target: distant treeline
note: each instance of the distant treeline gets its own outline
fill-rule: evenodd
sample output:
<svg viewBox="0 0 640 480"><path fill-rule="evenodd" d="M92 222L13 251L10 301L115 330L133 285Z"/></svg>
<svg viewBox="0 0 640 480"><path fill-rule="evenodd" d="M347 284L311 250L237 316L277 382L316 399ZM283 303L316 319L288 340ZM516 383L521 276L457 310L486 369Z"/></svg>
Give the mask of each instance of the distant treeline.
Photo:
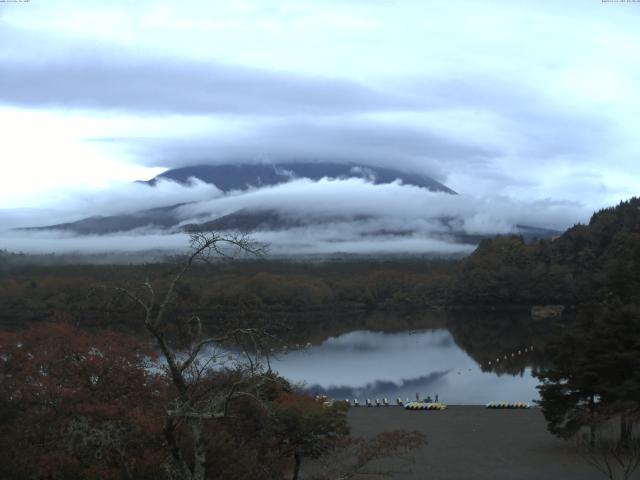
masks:
<svg viewBox="0 0 640 480"><path fill-rule="evenodd" d="M615 207L602 210L593 215L588 225L576 225L555 239L526 243L519 237L502 237L483 241L472 255L460 261L417 258L328 262L290 262L265 259L239 261L198 266L179 292L185 309L213 312L303 312L325 310L362 310L409 309L450 306L491 306L547 304L575 304L614 296L627 303L640 303L640 199L634 198ZM0 322L21 322L45 318L48 312L66 312L88 321L105 315L105 297L95 287L101 284L139 285L147 278L161 281L175 272L178 263L158 263L142 265L69 265L61 266L15 265L11 260L11 254L0 253ZM108 310L111 321L122 321L132 312Z"/></svg>
<svg viewBox="0 0 640 480"><path fill-rule="evenodd" d="M447 304L450 298L455 266L453 262L414 259L377 262L373 261L347 262L285 262L265 260L240 261L197 266L179 290L181 304L186 309L222 315L236 315L242 312L286 312L299 313L313 311L368 311L402 307L410 308ZM108 314L107 322L120 322L133 313L126 308L117 309L108 305L107 295L97 287L104 285L124 284L131 287L141 284L148 278L161 283L177 270L178 263L140 265L73 265L50 267L32 265L7 267L0 274L0 323L41 320L49 312L66 312L85 322L91 322Z"/></svg>

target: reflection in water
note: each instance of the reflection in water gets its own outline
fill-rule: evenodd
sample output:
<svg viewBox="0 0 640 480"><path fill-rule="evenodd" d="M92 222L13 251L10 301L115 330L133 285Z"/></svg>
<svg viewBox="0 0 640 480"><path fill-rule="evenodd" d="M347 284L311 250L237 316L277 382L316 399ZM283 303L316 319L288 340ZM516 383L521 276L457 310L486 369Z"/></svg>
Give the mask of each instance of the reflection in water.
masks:
<svg viewBox="0 0 640 480"><path fill-rule="evenodd" d="M311 393L323 393L334 399L355 398L378 398L387 397L392 400L398 397L414 399L417 392L421 398L438 394L441 401L451 404L483 404L493 400L528 401L538 398L536 389L537 381L532 377L530 368L520 369L521 375L500 375L487 371L483 372L475 361L457 345L449 331L444 329L389 333L360 330L329 338L319 345L281 355L271 361L273 368L289 380L305 384L305 389Z"/></svg>

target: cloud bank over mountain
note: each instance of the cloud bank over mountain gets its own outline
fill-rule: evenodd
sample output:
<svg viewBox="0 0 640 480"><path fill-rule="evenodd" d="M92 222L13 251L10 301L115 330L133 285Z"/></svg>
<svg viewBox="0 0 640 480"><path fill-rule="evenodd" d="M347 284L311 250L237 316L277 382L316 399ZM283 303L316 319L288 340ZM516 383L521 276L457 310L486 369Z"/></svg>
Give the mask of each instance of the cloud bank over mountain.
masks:
<svg viewBox="0 0 640 480"><path fill-rule="evenodd" d="M170 199L171 209L160 208L162 216L171 215L171 221L167 224L151 220L130 231L112 232L105 235L78 235L70 231L11 231L3 233L0 238L3 248L30 252L73 251L99 252L111 249L136 251L155 249L183 250L187 244L187 235L181 230L188 225L204 225L219 218L244 212L250 212L259 215L277 212L279 225L268 221L257 225L252 234L256 239L270 244L273 255L326 255L336 253L361 254L466 254L473 250L478 236L502 234L518 234L521 225L544 228L561 228L586 214L579 205L548 201L536 202L517 201L504 197L475 197L438 192L399 182L375 184L365 178L323 179L294 179L287 183L224 193L211 185L195 180L186 185L164 180L153 186L145 184L133 184L118 192L109 191L107 196L92 195L89 202L82 196L68 203L62 216L70 220L132 212L132 208L165 207ZM31 222L42 220L46 213L50 225L55 215L49 212L31 217ZM24 227L29 218L27 211L14 225ZM96 218L97 225L107 221Z"/></svg>

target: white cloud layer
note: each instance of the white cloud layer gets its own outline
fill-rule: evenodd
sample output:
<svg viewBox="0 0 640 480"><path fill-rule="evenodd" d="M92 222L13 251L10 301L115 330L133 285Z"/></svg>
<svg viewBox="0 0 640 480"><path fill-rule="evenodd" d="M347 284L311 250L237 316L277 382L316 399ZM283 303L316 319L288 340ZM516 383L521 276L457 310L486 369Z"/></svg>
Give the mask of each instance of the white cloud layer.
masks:
<svg viewBox="0 0 640 480"><path fill-rule="evenodd" d="M213 185L194 179L187 185L165 180L159 180L154 188L142 183L121 182L102 189L76 188L57 192L55 200L46 208L24 208L0 209L0 231L16 228L30 227L71 222L94 216L120 215L154 208L171 206L183 203L211 200L221 196L222 192Z"/></svg>
<svg viewBox="0 0 640 480"><path fill-rule="evenodd" d="M130 212L133 204L137 210L166 204L170 198L173 204L188 202L173 211L181 225L201 223L238 212L276 212L293 220L293 227L284 230L261 227L251 236L270 245L270 252L275 255L326 255L336 253L363 254L466 254L474 249L476 235L508 234L519 233L519 226L563 229L578 221L587 221L589 212L579 205L550 201L529 202L502 196L484 196L474 197L436 192L398 182L376 185L363 179L325 179L317 181L298 179L285 184L223 194L213 186L197 182L182 186L169 181L159 182L157 188L141 184L128 185L107 195L78 196L61 211L40 211L0 212L0 218L6 226L49 225L74 216L73 220L91 215L109 215ZM161 249L170 251L183 250L187 245L187 237L176 228L165 230L150 226L132 232L85 236L49 231L6 231L0 234L0 248L31 253L134 251Z"/></svg>
<svg viewBox="0 0 640 480"><path fill-rule="evenodd" d="M184 206L179 209L180 215L188 221L197 217L202 221L206 219L205 215L212 219L241 210L275 210L287 212L302 219L306 216L331 218L337 216L361 217L368 216L395 220L398 226L405 222L410 226L415 222L448 217L460 219L462 230L469 234L504 233L512 231L515 225L522 224L547 228L565 228L578 220L584 221L588 212L576 205L549 201L527 202L499 196L474 197L466 195L450 195L396 182L389 184L375 185L363 179L354 178L345 180L325 179L315 182L304 178L276 186L235 193L210 200Z"/></svg>

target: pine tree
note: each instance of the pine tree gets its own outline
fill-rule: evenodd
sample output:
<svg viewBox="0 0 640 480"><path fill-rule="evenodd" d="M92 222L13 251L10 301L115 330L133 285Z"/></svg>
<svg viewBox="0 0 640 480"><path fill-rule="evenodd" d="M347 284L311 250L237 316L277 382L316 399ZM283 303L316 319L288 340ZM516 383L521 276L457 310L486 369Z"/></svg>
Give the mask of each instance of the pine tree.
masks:
<svg viewBox="0 0 640 480"><path fill-rule="evenodd" d="M541 397L540 403L550 431L558 436L566 438L575 434L583 427L590 427L590 444L594 442L598 425L620 419L620 443L628 443L632 432L632 422L640 413L640 309L636 306L623 304L618 300L610 300L606 304L583 307L575 325L565 326L549 343L545 352L548 365L534 373L543 383L538 387Z"/></svg>

